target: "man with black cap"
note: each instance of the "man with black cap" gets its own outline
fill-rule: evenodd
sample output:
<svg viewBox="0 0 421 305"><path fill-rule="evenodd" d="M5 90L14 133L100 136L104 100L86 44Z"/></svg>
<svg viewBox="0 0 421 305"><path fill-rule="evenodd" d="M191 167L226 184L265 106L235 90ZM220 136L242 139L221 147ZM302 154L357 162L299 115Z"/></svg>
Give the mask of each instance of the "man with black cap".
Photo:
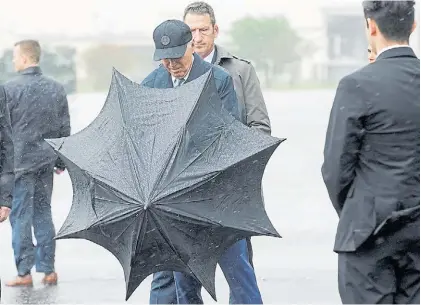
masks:
<svg viewBox="0 0 421 305"><path fill-rule="evenodd" d="M143 80L142 85L153 88L174 88L193 80L201 76L212 69L217 89L226 110L232 114L235 118L239 119L239 110L237 104L237 98L235 93L231 76L221 68L215 67L202 60L199 56L195 54L192 45L192 35L190 29L184 22L177 20L167 20L159 25L153 32L153 37L155 45L154 61L161 61L161 65Z"/></svg>
<svg viewBox="0 0 421 305"><path fill-rule="evenodd" d="M156 49L153 60L161 60L162 64L142 81L142 85L153 88L174 88L198 78L212 69L218 93L227 111L240 120L240 113L245 109L239 109L238 103L231 76L220 67L204 61L201 57L194 53L191 29L184 22L176 20L167 20L161 24L154 30L153 37ZM235 299L240 303L256 304L261 303L261 299L252 265L248 264L249 268L235 268L240 260L249 260L246 240L241 240L228 249L220 259L219 264L227 280L231 290L235 295ZM153 277L150 299L150 304L177 304L186 299L192 304L204 303L196 295L188 296L178 296L176 288L177 272L165 271L155 273Z"/></svg>

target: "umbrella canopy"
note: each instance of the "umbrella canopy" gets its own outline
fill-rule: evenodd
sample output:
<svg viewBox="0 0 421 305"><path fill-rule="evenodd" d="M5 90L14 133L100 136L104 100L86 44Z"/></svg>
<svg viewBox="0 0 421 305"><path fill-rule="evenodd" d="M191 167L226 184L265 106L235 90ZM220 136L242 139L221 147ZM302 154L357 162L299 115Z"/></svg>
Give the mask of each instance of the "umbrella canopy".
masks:
<svg viewBox="0 0 421 305"><path fill-rule="evenodd" d="M247 127L232 117L222 106L211 71L195 80L175 89L155 89L147 88L131 81L114 69L111 86L104 106L97 118L82 131L67 138L47 140L66 164L72 181L74 193L71 210L56 238L80 238L89 240L109 250L119 261L123 267L126 283L126 301L147 276L158 271L175 271L186 272L197 278L215 300L215 273L217 262L225 250L238 240L251 236L263 235L280 237L270 221L264 209L261 182L265 167L273 152L283 140L268 136Z"/></svg>

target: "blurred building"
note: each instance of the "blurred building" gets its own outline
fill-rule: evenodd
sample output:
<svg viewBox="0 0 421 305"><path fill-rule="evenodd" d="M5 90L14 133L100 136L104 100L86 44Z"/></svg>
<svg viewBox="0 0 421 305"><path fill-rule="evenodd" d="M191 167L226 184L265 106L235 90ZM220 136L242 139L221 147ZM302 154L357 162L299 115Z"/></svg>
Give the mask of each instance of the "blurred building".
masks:
<svg viewBox="0 0 421 305"><path fill-rule="evenodd" d="M104 90L104 84L111 80L111 67L116 68L125 75L136 81L142 80L156 65L152 60L153 49L152 32L157 24L168 18L181 18L183 8L194 0L173 0L169 7L166 0L155 0L141 10L133 9L135 0L105 1L89 0L73 4L64 10L52 0L43 0L42 4L28 0L23 0L27 10L19 11L21 3L15 2L13 10L0 11L1 23L0 47L9 46L15 41L20 39L34 37L47 46L66 46L75 49L74 60L77 80L76 87L77 91ZM279 77L284 79L315 84L322 83L336 84L341 77L367 64L367 45L361 0L326 0L304 1L278 0L206 0L214 7L220 29L219 44L229 46L229 32L232 22L245 16L268 17L283 15L288 18L291 25L308 44L301 48L301 60L290 65L285 74ZM411 39L411 45L420 56L419 3L416 7L418 26ZM254 43L251 36L250 43Z"/></svg>
<svg viewBox="0 0 421 305"><path fill-rule="evenodd" d="M314 12L314 18L310 19L313 23L309 25L306 19L306 27L300 27L299 22L295 21L296 25L303 38L308 40L314 43L314 47L304 57L301 63L301 80L305 82L319 82L335 84L344 76L358 69L367 63L367 49L368 45L365 33L365 23L360 2L337 2L330 5L320 5L319 10ZM411 35L410 44L418 57L420 54L420 30L418 25L416 31ZM420 17L419 6L417 2L416 7L416 16L417 24L420 25Z"/></svg>
<svg viewBox="0 0 421 305"><path fill-rule="evenodd" d="M43 34L36 37L42 44L43 53L40 64L45 74L63 83L69 93L84 91L107 91L111 80L112 68L115 68L134 81L141 81L157 65L152 59L154 49L152 39L138 32L132 32L119 34L107 32L99 32L95 34L75 35ZM11 59L12 49L5 49L0 62L0 82L6 80L14 75ZM19 36L15 35L15 41L32 36L21 34Z"/></svg>

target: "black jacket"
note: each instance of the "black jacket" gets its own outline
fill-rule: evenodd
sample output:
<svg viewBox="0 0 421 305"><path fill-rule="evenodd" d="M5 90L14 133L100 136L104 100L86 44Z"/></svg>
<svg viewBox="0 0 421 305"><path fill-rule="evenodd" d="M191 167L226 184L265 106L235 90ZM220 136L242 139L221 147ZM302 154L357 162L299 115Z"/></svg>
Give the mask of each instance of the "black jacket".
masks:
<svg viewBox="0 0 421 305"><path fill-rule="evenodd" d="M30 67L20 72L20 75L6 83L5 88L8 101L11 119L15 149L15 174L18 176L24 173L35 171L49 164L55 164L62 169L64 165L60 162L53 150L44 139L65 137L70 135L70 121L67 98L63 86L57 82L43 75L39 67Z"/></svg>
<svg viewBox="0 0 421 305"><path fill-rule="evenodd" d="M411 215L419 221L420 185L420 62L410 47L400 47L385 51L378 56L375 62L343 78L339 84L331 112L326 138L322 170L323 178L333 205L340 217L335 244L335 251L354 251L385 224L385 220L398 212L404 214L405 210L414 211ZM399 227L388 228L388 235ZM419 229L414 235L419 235Z"/></svg>
<svg viewBox="0 0 421 305"><path fill-rule="evenodd" d="M12 203L12 196L14 184L14 174L13 170L14 164L14 150L12 136L12 128L11 128L9 111L7 105L5 92L3 86L0 85L0 206L5 206L10 208Z"/></svg>

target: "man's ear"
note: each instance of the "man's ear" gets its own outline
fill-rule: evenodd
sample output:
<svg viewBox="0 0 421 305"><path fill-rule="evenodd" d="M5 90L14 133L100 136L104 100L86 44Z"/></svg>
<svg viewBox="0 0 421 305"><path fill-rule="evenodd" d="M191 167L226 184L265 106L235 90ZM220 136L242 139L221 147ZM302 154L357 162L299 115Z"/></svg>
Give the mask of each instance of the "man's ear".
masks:
<svg viewBox="0 0 421 305"><path fill-rule="evenodd" d="M376 23L373 19L369 18L367 18L367 26L368 34L371 36L376 36L378 31L378 27Z"/></svg>
<svg viewBox="0 0 421 305"><path fill-rule="evenodd" d="M214 34L215 38L217 38L219 34L219 27L216 23L214 26Z"/></svg>
<svg viewBox="0 0 421 305"><path fill-rule="evenodd" d="M417 26L417 23L414 19L414 22L412 26L411 32L412 34L415 30Z"/></svg>

